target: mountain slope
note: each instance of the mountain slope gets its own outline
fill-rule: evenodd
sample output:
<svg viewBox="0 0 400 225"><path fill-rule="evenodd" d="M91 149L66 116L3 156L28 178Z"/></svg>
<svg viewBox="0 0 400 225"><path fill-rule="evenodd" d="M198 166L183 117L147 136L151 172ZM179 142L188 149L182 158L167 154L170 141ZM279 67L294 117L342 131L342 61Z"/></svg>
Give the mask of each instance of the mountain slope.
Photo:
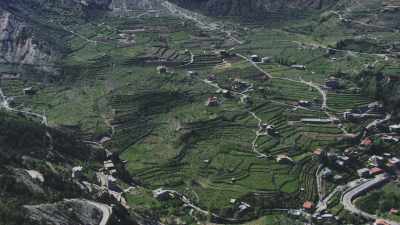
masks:
<svg viewBox="0 0 400 225"><path fill-rule="evenodd" d="M202 0L198 1L188 0L174 0L174 2L181 6L193 9L201 9L205 12L210 15L217 16L229 16L252 17L262 17L267 16L271 13L274 12L297 11L315 9L320 9L337 1L334 0L285 0L281 1L267 0L252 0L248 1L232 0Z"/></svg>

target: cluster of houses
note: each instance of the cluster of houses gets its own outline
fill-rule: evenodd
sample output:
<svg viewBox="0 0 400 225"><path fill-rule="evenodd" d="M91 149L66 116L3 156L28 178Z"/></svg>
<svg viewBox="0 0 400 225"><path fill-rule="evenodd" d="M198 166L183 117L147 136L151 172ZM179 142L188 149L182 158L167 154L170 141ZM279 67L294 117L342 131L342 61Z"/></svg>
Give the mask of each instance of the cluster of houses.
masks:
<svg viewBox="0 0 400 225"><path fill-rule="evenodd" d="M250 87L250 84L240 79L237 78L232 80L232 84L231 86L232 90L236 91L237 92L241 92L245 90ZM207 100L205 105L208 106L213 107L217 106L221 104L221 100L216 96L209 96ZM232 98L234 94L230 91L226 89L219 89L215 92L218 94L222 94L223 97L228 98ZM241 103L246 104L250 104L251 100L249 96L245 95L241 95L240 100ZM209 82L213 82L216 80L216 76L213 74L209 74L206 81Z"/></svg>
<svg viewBox="0 0 400 225"><path fill-rule="evenodd" d="M317 148L313 153L314 158L321 161L322 162L328 162L328 166L338 168L343 168L352 164L351 163L352 158L344 154L337 153L333 152L326 152L319 148ZM321 173L321 177L325 179L333 179L333 181L338 182L342 181L343 177L342 175L338 174L334 174L332 170L328 167L324 167L320 172Z"/></svg>
<svg viewBox="0 0 400 225"><path fill-rule="evenodd" d="M135 32L141 32L145 30L139 29L137 30L126 30L122 31L118 34L118 38L117 39L119 43L119 45L126 47L134 45L136 42L135 40L136 36Z"/></svg>
<svg viewBox="0 0 400 225"><path fill-rule="evenodd" d="M393 157L390 153L386 153L382 156L373 155L369 158L368 163L368 167L357 170L357 175L358 173L359 177L366 178L377 175L381 174L387 171L390 172L396 170L400 168L400 159L396 157Z"/></svg>
<svg viewBox="0 0 400 225"><path fill-rule="evenodd" d="M364 107L362 107L348 111L344 112L343 114L343 118L347 121L353 121L363 119L367 119L372 118L374 119L381 118L385 117L385 111L382 103L377 102L373 102Z"/></svg>
<svg viewBox="0 0 400 225"><path fill-rule="evenodd" d="M302 209L298 210L289 210L288 213L291 216L298 217L302 217L309 218L311 222L311 224L316 224L314 225L321 224L325 224L323 225L332 224L338 224L339 218L329 213L319 213L313 214L310 219L310 214L315 208L315 204L311 201L305 201L302 206ZM308 223L303 223L306 224L310 224Z"/></svg>

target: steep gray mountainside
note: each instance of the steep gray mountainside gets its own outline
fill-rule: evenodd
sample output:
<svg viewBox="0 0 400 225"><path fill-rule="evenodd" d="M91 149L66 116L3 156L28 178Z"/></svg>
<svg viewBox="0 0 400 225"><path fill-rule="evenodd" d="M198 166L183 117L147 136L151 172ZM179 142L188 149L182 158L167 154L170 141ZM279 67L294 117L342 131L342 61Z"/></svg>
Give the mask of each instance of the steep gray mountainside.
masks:
<svg viewBox="0 0 400 225"><path fill-rule="evenodd" d="M108 224L119 225L153 224L139 214L130 215L118 202L97 185L94 174L105 159L106 155L104 151L82 142L79 136L63 128L50 128L16 114L0 111L0 225L94 225L105 224L108 220ZM73 167L78 165L86 165L78 179L71 177ZM111 205L114 205L111 212Z"/></svg>
<svg viewBox="0 0 400 225"><path fill-rule="evenodd" d="M110 9L116 11L120 10L124 11L129 10L148 9L158 9L160 6L161 5L159 0L112 0L111 4L110 5Z"/></svg>
<svg viewBox="0 0 400 225"><path fill-rule="evenodd" d="M101 204L92 202L85 200L73 199L71 200L66 200L56 203L52 204L30 205L24 206L24 208L27 212L28 216L32 222L36 223L60 225L69 224L83 225L92 224L99 224L103 216L109 216L104 214L95 204ZM107 208L106 206L103 207Z"/></svg>
<svg viewBox="0 0 400 225"><path fill-rule="evenodd" d="M210 15L217 16L241 16L246 17L261 16L268 15L268 12L275 12L291 10L296 11L306 9L320 9L325 6L333 3L338 0L249 0L245 1L241 0L170 0L173 2L183 7L194 9L201 9Z"/></svg>
<svg viewBox="0 0 400 225"><path fill-rule="evenodd" d="M39 42L35 40L35 38L32 34L32 30L30 26L25 22L19 19L8 11L2 10L0 8L0 63L35 64L41 65L51 63L54 59L55 54L52 49Z"/></svg>
<svg viewBox="0 0 400 225"><path fill-rule="evenodd" d="M52 70L51 65L61 56L62 52L65 48L61 38L68 35L61 27L51 21L56 21L65 20L65 14L85 15L88 12L94 10L108 10L112 0L59 0L55 1L43 0L2 0L0 3L0 64L16 64L40 66L42 70ZM71 21L78 19L78 16L70 18Z"/></svg>

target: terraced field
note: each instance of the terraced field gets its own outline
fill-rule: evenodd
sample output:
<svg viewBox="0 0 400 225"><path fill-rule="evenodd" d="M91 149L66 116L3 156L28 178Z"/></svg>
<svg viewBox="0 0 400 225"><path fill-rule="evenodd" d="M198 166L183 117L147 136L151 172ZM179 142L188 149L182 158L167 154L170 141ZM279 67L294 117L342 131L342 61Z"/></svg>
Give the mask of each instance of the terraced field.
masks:
<svg viewBox="0 0 400 225"><path fill-rule="evenodd" d="M231 48L234 44L222 33L201 30L190 22L171 17L149 18L142 17L96 21L77 31L81 36L76 35L69 40L70 52L63 60L63 78L59 87L46 86L30 99L23 101L37 111L48 111L49 123L75 126L89 138L97 141L104 137L113 138L104 145L127 162L126 167L130 175L149 192L160 187L175 190L186 195L200 207L227 218L253 218L275 209L299 209L305 201L318 201L316 174L319 162L312 157L312 152L319 147L338 147L337 139L342 137L344 132L337 124L329 122L305 122L301 119L330 119L331 114L341 119L344 111L370 104L374 99L348 92L343 89L357 86L351 80L352 75L376 58L372 56L353 57L342 52L330 53L324 48L306 45L317 41L290 29L267 29L256 24L246 24L250 29L240 34L246 41L229 52L227 57L217 54L218 50ZM20 80L9 82L1 82L1 86L7 96L18 96L25 84ZM253 54L269 58L266 62L257 64L275 78L271 79L252 64L234 55L239 53L247 57ZM340 74L346 88L338 90L329 90L323 86L328 77ZM144 203L148 207L161 207L147 196L142 198L130 196L129 203L133 205ZM230 203L232 199L248 203L253 207L243 215L239 215L237 205ZM132 43L121 47L119 36L134 33ZM344 123L346 130L356 133L362 130L362 124ZM261 127L264 123L274 127L274 133L261 132ZM323 99L321 92L327 94L327 109L321 109ZM167 65L167 73L159 73L156 68L160 65ZM299 100L310 101L310 106L299 106ZM277 157L285 155L291 160L278 162ZM206 105L207 100L217 98L216 104ZM305 65L305 69L294 69L293 64ZM341 144L339 150L344 150L346 144ZM188 74L193 70L198 74Z"/></svg>

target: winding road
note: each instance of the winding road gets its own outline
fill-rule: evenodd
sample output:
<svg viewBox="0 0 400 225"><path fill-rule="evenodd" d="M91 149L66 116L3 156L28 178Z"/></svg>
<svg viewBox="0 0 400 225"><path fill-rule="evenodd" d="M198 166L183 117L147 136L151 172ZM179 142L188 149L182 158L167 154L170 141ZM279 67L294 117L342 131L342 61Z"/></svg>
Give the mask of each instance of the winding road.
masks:
<svg viewBox="0 0 400 225"><path fill-rule="evenodd" d="M3 90L0 87L0 108L3 108L8 111L25 114L26 115L36 117L40 119L43 125L48 126L48 121L46 116L41 114L28 111L24 110L18 110L11 107L10 106L7 98L4 94Z"/></svg>
<svg viewBox="0 0 400 225"><path fill-rule="evenodd" d="M108 222L110 217L111 217L112 212L112 208L109 206L105 204L100 203L92 201L87 201L91 204L95 206L102 211L102 218L99 224L100 225L107 225Z"/></svg>
<svg viewBox="0 0 400 225"><path fill-rule="evenodd" d="M390 178L387 174L383 174L375 177L375 178L364 181L359 182L355 185L346 190L343 194L341 198L341 202L346 210L347 210L353 213L361 216L368 219L373 220L379 219L377 215L370 214L359 209L353 204L353 200L366 192L371 189L387 182L391 179ZM386 221L392 225L400 225L400 223L394 221L386 220Z"/></svg>

